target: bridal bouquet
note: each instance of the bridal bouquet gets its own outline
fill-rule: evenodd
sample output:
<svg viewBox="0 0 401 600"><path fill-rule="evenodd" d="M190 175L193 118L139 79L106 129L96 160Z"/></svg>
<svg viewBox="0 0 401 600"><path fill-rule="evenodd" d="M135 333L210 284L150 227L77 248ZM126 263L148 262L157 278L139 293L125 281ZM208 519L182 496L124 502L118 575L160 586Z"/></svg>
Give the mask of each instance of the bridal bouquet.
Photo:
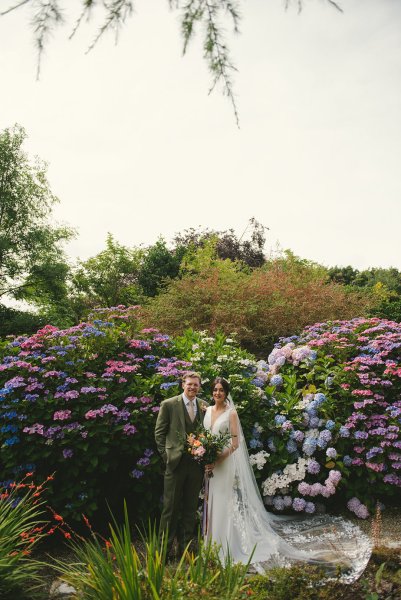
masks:
<svg viewBox="0 0 401 600"><path fill-rule="evenodd" d="M190 453L191 457L203 467L207 465L215 462L219 455L229 443L231 440L231 434L229 433L215 435L201 426L197 431L186 436L184 443L184 450ZM213 478L213 472L209 472L208 476Z"/></svg>

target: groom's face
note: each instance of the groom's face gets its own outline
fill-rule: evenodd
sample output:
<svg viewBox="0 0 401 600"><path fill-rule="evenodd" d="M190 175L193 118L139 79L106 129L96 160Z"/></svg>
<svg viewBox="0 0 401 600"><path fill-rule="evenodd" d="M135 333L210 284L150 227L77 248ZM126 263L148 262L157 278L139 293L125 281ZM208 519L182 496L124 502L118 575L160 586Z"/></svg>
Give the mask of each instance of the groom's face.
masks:
<svg viewBox="0 0 401 600"><path fill-rule="evenodd" d="M200 388L200 383L198 378L196 377L187 377L183 383L183 390L187 398L191 400L195 398Z"/></svg>

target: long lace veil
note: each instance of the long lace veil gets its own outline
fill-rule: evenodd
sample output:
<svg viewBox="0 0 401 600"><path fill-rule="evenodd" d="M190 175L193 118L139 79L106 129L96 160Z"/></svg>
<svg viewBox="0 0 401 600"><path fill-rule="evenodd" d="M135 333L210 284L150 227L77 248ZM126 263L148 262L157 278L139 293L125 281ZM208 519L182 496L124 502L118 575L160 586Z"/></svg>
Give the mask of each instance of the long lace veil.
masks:
<svg viewBox="0 0 401 600"><path fill-rule="evenodd" d="M342 572L341 581L350 582L358 578L365 568L371 553L371 541L359 528L343 518L326 515L306 517L274 515L266 510L249 460L249 456L241 424L231 394L228 398L230 411L234 411L238 434L238 448L231 454L233 474L232 507L233 526L237 532L230 541L232 555L250 556L253 550L252 563L255 569L260 572L273 566L293 564L295 562L306 562L322 567L330 575L336 575L340 566Z"/></svg>

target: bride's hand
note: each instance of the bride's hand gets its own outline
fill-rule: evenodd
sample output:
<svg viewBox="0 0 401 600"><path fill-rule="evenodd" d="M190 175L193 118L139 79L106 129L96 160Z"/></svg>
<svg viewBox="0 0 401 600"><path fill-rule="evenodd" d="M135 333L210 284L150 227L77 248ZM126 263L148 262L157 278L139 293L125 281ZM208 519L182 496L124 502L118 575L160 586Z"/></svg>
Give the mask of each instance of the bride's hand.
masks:
<svg viewBox="0 0 401 600"><path fill-rule="evenodd" d="M205 471L208 473L212 472L215 466L215 465L216 464L212 463L205 466Z"/></svg>

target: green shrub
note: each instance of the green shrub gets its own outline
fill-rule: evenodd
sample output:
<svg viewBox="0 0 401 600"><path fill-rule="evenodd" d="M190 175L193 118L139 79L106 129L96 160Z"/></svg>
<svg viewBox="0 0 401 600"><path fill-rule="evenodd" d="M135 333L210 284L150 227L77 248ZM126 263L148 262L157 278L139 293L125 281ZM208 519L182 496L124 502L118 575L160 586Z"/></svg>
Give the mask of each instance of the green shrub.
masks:
<svg viewBox="0 0 401 600"><path fill-rule="evenodd" d="M298 264L290 268L287 262L280 261L272 262L261 268L246 272L238 265L229 261L215 261L201 267L198 272L185 275L180 279L172 282L167 289L154 299L143 309L143 317L146 323L152 324L173 335L181 334L188 327L198 330L206 330L213 334L220 330L228 334L236 332L240 343L260 355L269 351L275 340L282 336L293 335L309 324L326 320L345 319L366 314L372 303L370 295L360 290L348 290L343 286L328 281L322 270Z"/></svg>

